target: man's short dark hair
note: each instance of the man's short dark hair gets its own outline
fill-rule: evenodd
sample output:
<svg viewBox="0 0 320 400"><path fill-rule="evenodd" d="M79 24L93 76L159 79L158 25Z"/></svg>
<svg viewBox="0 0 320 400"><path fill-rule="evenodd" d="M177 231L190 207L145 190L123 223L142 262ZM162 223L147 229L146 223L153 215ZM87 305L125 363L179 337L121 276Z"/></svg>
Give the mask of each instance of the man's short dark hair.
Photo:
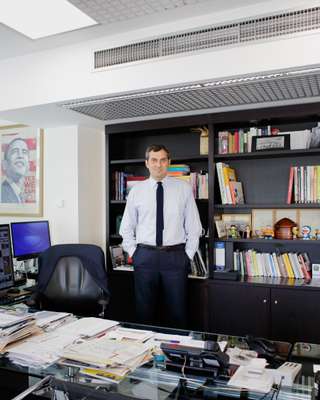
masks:
<svg viewBox="0 0 320 400"><path fill-rule="evenodd" d="M8 160L8 155L10 147L12 147L13 144L17 141L23 141L26 145L29 151L29 149L28 145L25 139L20 137L17 138L15 138L9 142L5 149L4 154L4 159L7 160Z"/></svg>
<svg viewBox="0 0 320 400"><path fill-rule="evenodd" d="M170 160L170 155L169 151L164 145L160 144L153 144L149 146L148 146L146 150L145 155L146 160L150 159L149 158L149 155L151 151L156 152L163 150L167 153L168 160L169 158Z"/></svg>

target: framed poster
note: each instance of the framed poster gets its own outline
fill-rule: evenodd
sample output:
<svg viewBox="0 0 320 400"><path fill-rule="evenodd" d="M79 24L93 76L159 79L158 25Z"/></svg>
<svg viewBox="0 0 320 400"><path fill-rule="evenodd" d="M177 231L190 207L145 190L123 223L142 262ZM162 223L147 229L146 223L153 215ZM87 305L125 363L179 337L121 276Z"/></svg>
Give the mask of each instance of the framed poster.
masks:
<svg viewBox="0 0 320 400"><path fill-rule="evenodd" d="M42 216L43 210L43 175L42 171L43 165L43 130L31 127L21 126L12 126L0 127L1 159L1 176L0 199L0 215L31 216Z"/></svg>

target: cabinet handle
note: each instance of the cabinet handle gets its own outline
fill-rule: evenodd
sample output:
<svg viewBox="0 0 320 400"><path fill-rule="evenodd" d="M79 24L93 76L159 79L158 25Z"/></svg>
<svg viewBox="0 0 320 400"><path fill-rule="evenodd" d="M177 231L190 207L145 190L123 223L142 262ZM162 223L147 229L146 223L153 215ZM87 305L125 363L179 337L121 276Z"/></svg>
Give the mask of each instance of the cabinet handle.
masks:
<svg viewBox="0 0 320 400"><path fill-rule="evenodd" d="M278 304L278 301L276 300L275 299L274 304Z"/></svg>
<svg viewBox="0 0 320 400"><path fill-rule="evenodd" d="M263 303L267 303L267 299L263 299Z"/></svg>

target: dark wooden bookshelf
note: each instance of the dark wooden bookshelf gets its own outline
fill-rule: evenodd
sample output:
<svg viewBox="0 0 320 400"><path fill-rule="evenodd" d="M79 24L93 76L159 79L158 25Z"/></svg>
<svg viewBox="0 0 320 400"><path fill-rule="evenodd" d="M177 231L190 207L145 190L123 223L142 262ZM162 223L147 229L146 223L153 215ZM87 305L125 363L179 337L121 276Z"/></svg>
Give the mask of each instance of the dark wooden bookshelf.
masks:
<svg viewBox="0 0 320 400"><path fill-rule="evenodd" d="M319 103L254 109L184 117L167 118L106 126L106 236L107 246L120 243L121 237L116 234L116 217L123 213L125 200L112 200L111 185L112 174L115 170L141 175L148 175L144 165L144 150L150 143L162 143L168 147L172 155L172 163L183 162L190 165L191 171L209 171L209 199L196 199L202 224L209 236L206 240L208 244L208 254L210 271L214 271L214 241L225 241L226 266L233 268L233 251L238 250L254 249L265 252L284 251L307 252L312 263L320 263L319 240L269 240L256 238L246 239L218 239L214 224L214 215L226 213L249 213L253 209L275 209L290 210L309 209L318 212L320 205L316 203L298 204L286 204L290 166L320 165L320 148L304 150L276 150L245 153L218 154L218 132L224 130L266 126L285 127L282 131L290 131L308 129L320 121ZM320 323L320 304L318 300L320 292L320 285L309 285L303 280L286 282L282 279L269 278L251 279L242 276L239 281L226 281L211 279L205 281L190 280L191 300L192 306L189 311L191 321L188 327L220 333L245 335L249 333L280 340L320 342L320 334L314 327ZM221 160L236 170L238 180L242 182L246 204L240 205L221 204L221 200L215 164ZM133 274L119 271L114 277L112 292L119 293L119 301L110 317L119 320L132 319L133 289ZM209 155L201 155L199 150L200 144L199 135L190 132L189 128L205 125L209 128ZM125 292L126 298L121 298Z"/></svg>

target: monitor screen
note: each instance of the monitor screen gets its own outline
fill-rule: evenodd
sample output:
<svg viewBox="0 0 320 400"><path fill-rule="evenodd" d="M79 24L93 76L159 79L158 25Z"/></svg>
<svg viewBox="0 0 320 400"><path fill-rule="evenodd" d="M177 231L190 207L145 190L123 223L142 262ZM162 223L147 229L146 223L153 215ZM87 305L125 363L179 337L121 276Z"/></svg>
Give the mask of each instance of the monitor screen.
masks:
<svg viewBox="0 0 320 400"><path fill-rule="evenodd" d="M23 222L11 223L11 231L12 237L13 253L14 257L22 259L28 259L35 258L42 252L48 248L51 244L50 240L49 225L48 221L31 221L27 222Z"/></svg>
<svg viewBox="0 0 320 400"><path fill-rule="evenodd" d="M14 286L14 279L13 264L11 254L10 226L8 224L0 225L0 290L8 288Z"/></svg>

